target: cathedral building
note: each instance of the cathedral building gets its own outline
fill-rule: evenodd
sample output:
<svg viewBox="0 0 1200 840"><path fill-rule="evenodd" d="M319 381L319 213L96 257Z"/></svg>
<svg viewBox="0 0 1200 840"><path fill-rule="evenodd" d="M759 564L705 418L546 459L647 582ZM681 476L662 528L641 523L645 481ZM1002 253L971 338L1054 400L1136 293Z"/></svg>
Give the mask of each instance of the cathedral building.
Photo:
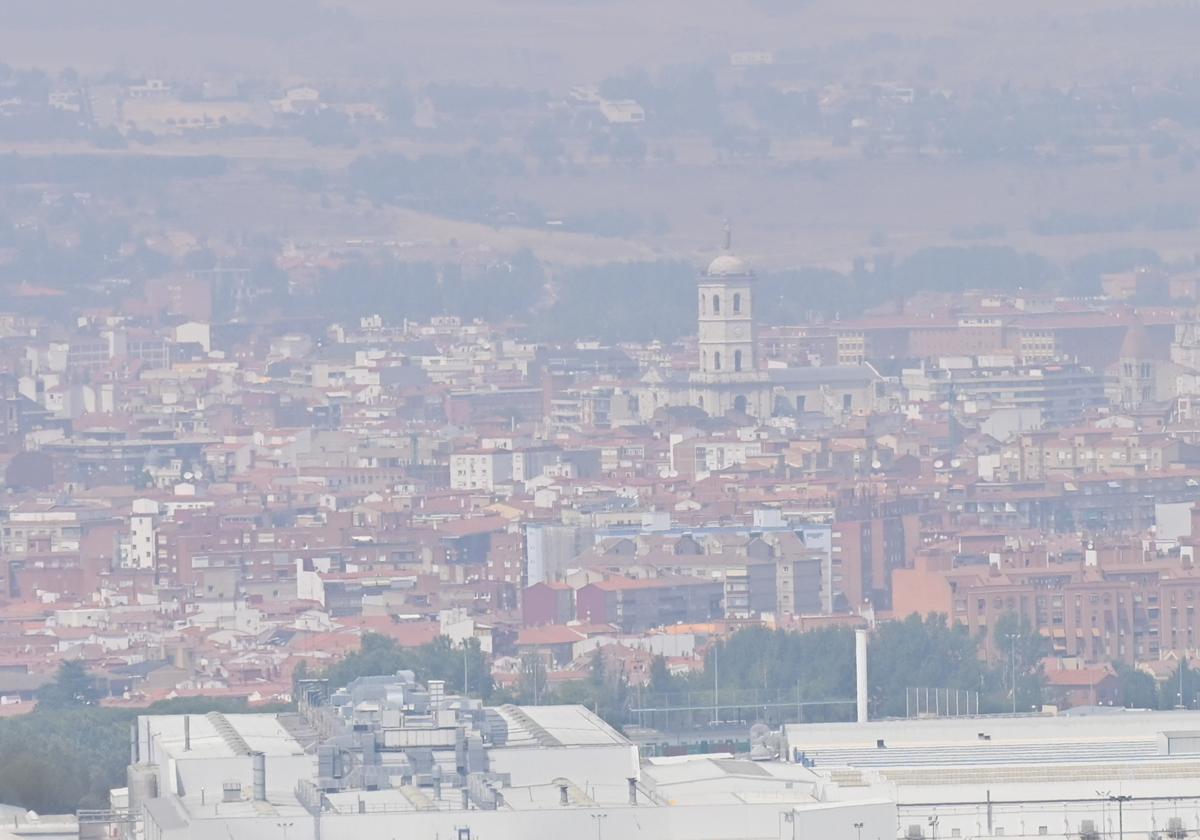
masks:
<svg viewBox="0 0 1200 840"><path fill-rule="evenodd" d="M641 418L649 419L661 407L695 406L712 416L741 415L757 418L815 412L837 419L884 409L888 401L884 380L869 364L790 368L765 365L760 358L755 317L755 273L732 251L730 234L727 227L722 251L698 277L698 366L685 377L665 375L656 368L644 374L636 397Z"/></svg>

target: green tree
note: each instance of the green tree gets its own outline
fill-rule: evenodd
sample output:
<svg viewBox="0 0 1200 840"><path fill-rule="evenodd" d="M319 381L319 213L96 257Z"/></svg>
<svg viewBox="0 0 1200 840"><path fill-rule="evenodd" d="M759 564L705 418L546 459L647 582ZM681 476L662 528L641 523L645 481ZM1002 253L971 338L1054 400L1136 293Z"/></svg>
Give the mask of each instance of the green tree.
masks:
<svg viewBox="0 0 1200 840"><path fill-rule="evenodd" d="M672 678L667 665L665 657L661 655L656 655L652 661L651 666L649 684L649 690L658 693L669 692L672 688Z"/></svg>
<svg viewBox="0 0 1200 840"><path fill-rule="evenodd" d="M1116 663L1115 669L1119 679L1123 705L1127 708L1146 709L1154 709L1159 707L1160 701L1157 683L1151 675L1138 669L1122 663Z"/></svg>
<svg viewBox="0 0 1200 840"><path fill-rule="evenodd" d="M1046 680L1042 662L1051 652L1050 640L1032 628L1028 620L1008 611L999 617L992 628L993 649L998 652L996 667L1006 695L1011 701L1013 696L1013 679L1015 674L1016 686L1016 706L1018 711L1026 711L1041 704Z"/></svg>
<svg viewBox="0 0 1200 840"><path fill-rule="evenodd" d="M870 674L870 696L874 715L899 716L905 714L907 690L912 687L944 688L979 691L985 687L985 670L978 657L978 644L961 624L950 626L945 615L931 614L925 618L913 614L902 621L887 622L879 625L872 635L869 648Z"/></svg>
<svg viewBox="0 0 1200 840"><path fill-rule="evenodd" d="M519 703L536 705L545 703L549 693L547 685L546 670L546 665L541 656L537 654L526 654L521 657L519 677L515 689L516 699Z"/></svg>
<svg viewBox="0 0 1200 840"><path fill-rule="evenodd" d="M1160 708L1164 709L1179 708L1196 708L1198 696L1200 692L1200 674L1189 667L1186 659L1181 659L1176 669L1170 678L1163 682L1160 692Z"/></svg>
<svg viewBox="0 0 1200 840"><path fill-rule="evenodd" d="M363 636L360 648L326 670L323 675L335 687L345 686L358 677L388 675L403 670L413 670L419 681L426 682L432 679L443 680L450 691L463 691L465 677L469 694L489 699L494 689L489 662L477 639L468 639L464 644L454 645L449 638L442 636L427 644L411 648L401 648L391 639L383 635L368 633Z"/></svg>
<svg viewBox="0 0 1200 840"><path fill-rule="evenodd" d="M45 710L69 708L92 705L99 699L99 693L96 687L94 678L88 674L82 663L75 661L62 663L59 668L54 679L38 690L37 695L38 707Z"/></svg>

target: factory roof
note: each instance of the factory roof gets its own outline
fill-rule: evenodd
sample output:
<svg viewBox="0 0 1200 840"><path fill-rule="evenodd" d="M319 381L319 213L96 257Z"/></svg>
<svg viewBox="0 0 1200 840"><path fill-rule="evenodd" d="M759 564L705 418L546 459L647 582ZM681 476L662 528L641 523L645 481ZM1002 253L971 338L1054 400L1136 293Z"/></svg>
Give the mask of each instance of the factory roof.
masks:
<svg viewBox="0 0 1200 840"><path fill-rule="evenodd" d="M629 740L583 706L572 705L554 706L501 706L498 710L508 726L507 746L563 746L628 745Z"/></svg>
<svg viewBox="0 0 1200 840"><path fill-rule="evenodd" d="M287 756L304 754L304 749L280 722L277 716L265 714L229 714L211 713L207 715L183 715L143 717L138 723L144 733L148 724L157 749L165 750L171 759L229 757L261 752L268 756ZM185 744L185 718L190 731L189 744Z"/></svg>
<svg viewBox="0 0 1200 840"><path fill-rule="evenodd" d="M1148 773L1165 778L1193 772L1200 753L1163 749L1163 734L1174 731L1200 731L1200 711L1148 712L1106 708L1083 714L880 721L863 724L824 724L787 726L787 744L819 771L841 768L884 772L891 780L925 784L932 783L931 772L954 768L955 778L966 784L976 776L1007 773L1017 782L1033 769L1044 770L1049 782L1116 773L1128 778Z"/></svg>

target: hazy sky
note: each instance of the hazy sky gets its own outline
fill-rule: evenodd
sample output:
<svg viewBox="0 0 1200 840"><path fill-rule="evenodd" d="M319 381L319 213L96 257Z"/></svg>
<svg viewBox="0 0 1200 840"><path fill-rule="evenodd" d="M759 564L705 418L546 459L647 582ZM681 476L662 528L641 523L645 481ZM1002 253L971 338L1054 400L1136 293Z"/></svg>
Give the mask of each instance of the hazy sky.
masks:
<svg viewBox="0 0 1200 840"><path fill-rule="evenodd" d="M1055 84L1114 80L1147 81L1163 74L1193 71L1193 37L1200 19L1197 4L1112 0L1007 0L910 0L900 3L877 0L550 0L447 0L435 4L386 0L253 0L206 0L124 0L102 4L86 0L43 0L34 4L8 0L0 33L0 52L6 62L205 74L233 71L290 76L404 72L413 77L504 81L552 88L617 73L631 66L661 66L709 60L737 49L803 50L817 73L845 76L912 73L921 68L941 85L956 86L978 78Z"/></svg>

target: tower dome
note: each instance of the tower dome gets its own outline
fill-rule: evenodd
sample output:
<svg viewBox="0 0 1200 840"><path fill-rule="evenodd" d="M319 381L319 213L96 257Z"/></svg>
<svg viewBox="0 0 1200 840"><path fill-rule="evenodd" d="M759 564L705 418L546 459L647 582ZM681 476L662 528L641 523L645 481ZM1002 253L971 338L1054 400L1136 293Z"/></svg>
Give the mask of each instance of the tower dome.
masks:
<svg viewBox="0 0 1200 840"><path fill-rule="evenodd" d="M730 226L727 221L724 227L724 234L721 252L709 265L706 272L706 276L715 278L745 276L751 273L749 268L743 260L732 253L732 234Z"/></svg>
<svg viewBox="0 0 1200 840"><path fill-rule="evenodd" d="M706 274L711 277L723 277L744 275L749 273L748 268L742 259L730 253L722 253L709 264Z"/></svg>

